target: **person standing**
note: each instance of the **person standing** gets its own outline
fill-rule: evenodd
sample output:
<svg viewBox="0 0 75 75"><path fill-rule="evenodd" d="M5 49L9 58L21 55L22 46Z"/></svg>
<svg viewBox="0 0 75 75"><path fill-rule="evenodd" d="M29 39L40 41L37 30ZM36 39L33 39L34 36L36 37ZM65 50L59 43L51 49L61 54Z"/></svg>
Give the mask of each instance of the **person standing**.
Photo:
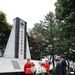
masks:
<svg viewBox="0 0 75 75"><path fill-rule="evenodd" d="M61 59L62 71L62 75L66 75L66 61L64 55L61 55L60 59Z"/></svg>
<svg viewBox="0 0 75 75"><path fill-rule="evenodd" d="M56 70L55 75L63 75L62 72L62 66L60 62L60 59L58 58L55 59L56 63Z"/></svg>
<svg viewBox="0 0 75 75"><path fill-rule="evenodd" d="M50 65L48 61L49 60L45 60L45 63L40 64L46 69L46 71L45 75L49 75L48 74L50 70Z"/></svg>
<svg viewBox="0 0 75 75"><path fill-rule="evenodd" d="M35 66L35 64L30 62L30 58L28 58L27 61L24 66L24 71L26 75L32 75L31 67L34 66Z"/></svg>

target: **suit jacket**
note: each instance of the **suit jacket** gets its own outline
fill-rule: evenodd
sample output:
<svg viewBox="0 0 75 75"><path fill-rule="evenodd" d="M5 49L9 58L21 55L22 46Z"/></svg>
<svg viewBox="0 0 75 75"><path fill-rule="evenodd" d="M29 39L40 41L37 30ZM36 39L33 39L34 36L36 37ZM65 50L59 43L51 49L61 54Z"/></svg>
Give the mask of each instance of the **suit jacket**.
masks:
<svg viewBox="0 0 75 75"><path fill-rule="evenodd" d="M57 63L56 68L56 75L62 75L62 67L61 63Z"/></svg>
<svg viewBox="0 0 75 75"><path fill-rule="evenodd" d="M61 62L62 66L62 74L65 75L66 75L66 61L64 60Z"/></svg>

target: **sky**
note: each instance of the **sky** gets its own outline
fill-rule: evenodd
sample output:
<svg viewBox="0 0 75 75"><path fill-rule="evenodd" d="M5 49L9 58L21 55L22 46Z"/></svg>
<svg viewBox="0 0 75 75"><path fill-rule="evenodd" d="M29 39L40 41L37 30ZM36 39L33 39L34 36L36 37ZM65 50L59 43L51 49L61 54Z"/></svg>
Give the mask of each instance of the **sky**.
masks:
<svg viewBox="0 0 75 75"><path fill-rule="evenodd" d="M34 27L34 23L39 23L41 19L42 20L43 20L45 15L49 12L51 11L54 12L55 10L54 2L55 4L56 0L55 0L0 0L0 11L3 11L6 15L6 16L8 23L13 24L13 19L17 17L21 18L22 19L27 22L27 29L30 29Z"/></svg>

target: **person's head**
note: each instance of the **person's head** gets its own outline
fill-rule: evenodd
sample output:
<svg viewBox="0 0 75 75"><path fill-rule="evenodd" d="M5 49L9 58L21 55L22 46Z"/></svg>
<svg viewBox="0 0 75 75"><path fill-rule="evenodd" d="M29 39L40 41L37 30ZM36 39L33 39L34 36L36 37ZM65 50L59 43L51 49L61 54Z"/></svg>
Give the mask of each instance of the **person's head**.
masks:
<svg viewBox="0 0 75 75"><path fill-rule="evenodd" d="M55 59L56 64L57 63L60 62L60 59Z"/></svg>
<svg viewBox="0 0 75 75"><path fill-rule="evenodd" d="M62 56L60 57L61 61L65 59L65 56L64 55L60 55Z"/></svg>
<svg viewBox="0 0 75 75"><path fill-rule="evenodd" d="M58 57L55 58L56 63L60 62L60 58Z"/></svg>
<svg viewBox="0 0 75 75"><path fill-rule="evenodd" d="M45 63L48 63L48 60L45 60Z"/></svg>
<svg viewBox="0 0 75 75"><path fill-rule="evenodd" d="M30 62L30 58L29 59L28 57L27 62Z"/></svg>

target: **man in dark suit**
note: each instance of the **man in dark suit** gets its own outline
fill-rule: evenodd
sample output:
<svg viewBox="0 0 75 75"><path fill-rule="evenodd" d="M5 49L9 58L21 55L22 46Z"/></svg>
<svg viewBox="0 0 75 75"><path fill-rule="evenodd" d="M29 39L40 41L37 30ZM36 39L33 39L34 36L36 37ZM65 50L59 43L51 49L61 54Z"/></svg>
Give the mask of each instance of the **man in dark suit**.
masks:
<svg viewBox="0 0 75 75"><path fill-rule="evenodd" d="M61 55L61 59L62 71L62 75L66 75L66 61L64 55Z"/></svg>
<svg viewBox="0 0 75 75"><path fill-rule="evenodd" d="M56 71L55 75L62 75L62 66L60 62L60 59L57 58L55 59L56 63Z"/></svg>

